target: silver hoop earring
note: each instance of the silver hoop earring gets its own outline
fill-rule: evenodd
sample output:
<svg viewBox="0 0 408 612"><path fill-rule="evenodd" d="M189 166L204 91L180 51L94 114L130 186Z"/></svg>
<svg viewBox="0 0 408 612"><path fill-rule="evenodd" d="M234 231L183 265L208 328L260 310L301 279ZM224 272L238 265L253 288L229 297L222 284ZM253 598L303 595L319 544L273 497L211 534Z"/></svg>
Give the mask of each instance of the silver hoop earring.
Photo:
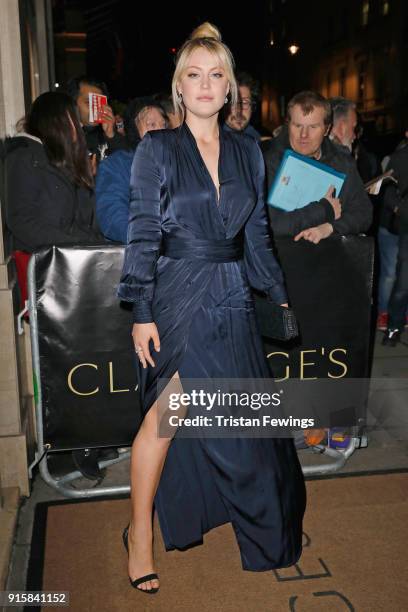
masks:
<svg viewBox="0 0 408 612"><path fill-rule="evenodd" d="M178 95L178 98L181 102L183 98L183 97L181 92L180 92L176 95Z"/></svg>

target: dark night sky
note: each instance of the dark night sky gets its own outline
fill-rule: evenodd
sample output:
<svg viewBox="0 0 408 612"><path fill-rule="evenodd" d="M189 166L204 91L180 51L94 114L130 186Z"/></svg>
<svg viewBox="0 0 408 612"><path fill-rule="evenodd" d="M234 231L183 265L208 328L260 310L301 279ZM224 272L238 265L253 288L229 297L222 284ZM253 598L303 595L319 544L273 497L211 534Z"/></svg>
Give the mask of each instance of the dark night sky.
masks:
<svg viewBox="0 0 408 612"><path fill-rule="evenodd" d="M265 3L261 0L255 0L247 10L240 8L236 3L217 1L197 4L123 2L119 0L112 11L112 22L103 33L99 32L99 40L92 41L92 31L89 32L88 72L108 82L113 95L124 100L135 95L147 94L162 90L170 90L171 77L174 67L174 56L171 52L171 48L179 48L194 28L207 19L220 29L224 41L232 51L238 68L247 70L255 76L260 78L262 50L267 41L267 25L264 12ZM124 57L121 79L114 78L115 55L115 30L124 49Z"/></svg>

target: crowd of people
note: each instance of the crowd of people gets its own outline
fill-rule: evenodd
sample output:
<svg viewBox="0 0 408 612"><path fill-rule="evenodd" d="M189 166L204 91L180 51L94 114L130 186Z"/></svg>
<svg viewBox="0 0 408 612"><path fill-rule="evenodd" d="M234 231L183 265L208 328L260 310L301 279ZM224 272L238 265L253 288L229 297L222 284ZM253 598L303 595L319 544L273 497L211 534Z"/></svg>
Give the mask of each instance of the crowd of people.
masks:
<svg viewBox="0 0 408 612"><path fill-rule="evenodd" d="M19 133L6 143L8 187L7 194L7 225L13 237L17 258L46 245L106 241L126 243L129 211L129 190L130 172L135 151L146 132L159 129L176 129L179 123L170 96L160 94L136 98L128 103L121 128L110 106L106 105L98 122L89 121L89 93L109 95L105 84L91 77L81 76L69 80L64 93L54 92L41 95L34 103ZM248 73L237 72L238 96L237 105L224 107L220 119L223 129L250 135L260 144L264 156L266 172L265 190L269 189L277 173L284 151L288 149L321 161L348 176L340 200L328 193L322 199L296 211L286 212L274 207L267 207L274 236L293 236L294 240L307 239L316 242L334 232L342 234L374 233L377 239L378 275L376 286L377 328L386 332L383 343L393 346L398 342L407 320L407 281L406 260L407 208L406 161L408 141L404 138L395 150L381 162L368 151L357 136L358 120L355 102L341 97L325 99L315 92L300 92L288 103L286 123L276 128L272 137L262 137L250 121L259 99L259 85ZM370 198L362 185L385 171L391 171L396 181L384 182L379 195Z"/></svg>
<svg viewBox="0 0 408 612"><path fill-rule="evenodd" d="M166 361L167 341L181 347L186 340L182 327L162 316L158 306L155 315L162 326L161 345L152 316L152 277L160 248L160 223L173 238L163 246L168 255L157 272L155 300L159 300L158 279L165 298L177 304L188 319L188 307L171 292L170 279L186 280L192 268L183 268L177 249L207 249L208 262L212 262L214 242L227 242L221 261L235 266L243 246L237 237L245 225L245 264L251 285L270 294L270 298L285 307L287 302L282 275L269 247L268 234L317 243L334 235L356 235L373 231L373 206L377 207L379 268L378 291L378 326L385 331L383 343L395 347L405 327L408 302L408 146L406 141L388 158L385 170L392 170L393 181L385 181L374 204L364 185L382 172L378 163L357 137L357 114L354 102L338 97L328 100L315 91L300 91L288 102L286 120L270 138L263 138L250 121L259 98L259 85L246 73L233 74L231 58L216 29L206 24L188 40L178 57L172 94L141 97L128 102L122 125L110 106L106 104L96 122L89 119L89 93L109 95L105 85L94 78L83 76L71 79L64 92L45 92L35 100L24 121L24 129L6 142L6 224L13 238L16 261L47 245L127 243L124 273L120 287L120 297L134 302L134 336L136 351L144 370L146 414L153 402L153 359L148 342L153 342L156 361L167 371L170 361ZM284 153L287 149L320 162L347 176L340 195L330 188L322 198L291 212L264 205L265 195L275 181ZM284 565L295 562L299 549L299 522L302 516L303 492L299 474L291 473L284 496L292 522L293 549L279 552ZM190 361L199 368L199 353L212 323L206 317L215 296L209 294L203 298L188 346ZM268 375L257 355L262 349L259 339L245 336L249 330L242 328L246 340L245 357L237 366L225 355L224 366L238 369L242 377ZM98 462L102 451L83 448L72 455L79 469L89 478L100 477ZM140 578L141 566L130 560L133 586L153 593L158 590L158 577L152 572ZM242 546L248 555L248 568L282 567L270 562L269 552L255 553L242 535ZM221 146L228 150L230 210L226 209L222 173L228 171L217 162ZM239 213L240 194L254 191L256 204L244 223ZM146 431L153 417L147 417L133 454L143 459L143 435L154 446ZM296 468L292 447L280 441L274 449L283 461L288 457ZM134 524L124 534L125 546L136 546L137 532ZM215 220L236 224L235 232L225 238ZM139 265L145 277L140 287L132 284L132 271ZM186 239L186 227L192 226L202 238L199 245ZM233 501L244 535L249 517L240 514L239 500ZM181 207L193 193L197 215ZM147 515L139 509L137 495L134 500L134 516L143 523ZM203 265L197 272L202 287L208 282ZM227 276L219 276L217 290L226 290ZM211 108L216 109L204 121L201 106ZM253 530L253 539L261 538L263 526ZM220 450L209 445L206 452L215 456ZM140 246L142 233L149 245L145 250ZM163 500L169 495L165 483L161 485ZM154 493L150 482L146 495L152 500ZM245 463L249 471L252 459L247 454ZM217 72L212 66L215 55L218 59ZM220 490L228 485L220 477ZM162 445L157 456L168 452ZM148 199L152 210L142 207ZM178 370L187 368L179 359ZM139 468L137 483L144 478ZM174 461L174 450L167 461ZM210 198L215 207L208 209Z"/></svg>

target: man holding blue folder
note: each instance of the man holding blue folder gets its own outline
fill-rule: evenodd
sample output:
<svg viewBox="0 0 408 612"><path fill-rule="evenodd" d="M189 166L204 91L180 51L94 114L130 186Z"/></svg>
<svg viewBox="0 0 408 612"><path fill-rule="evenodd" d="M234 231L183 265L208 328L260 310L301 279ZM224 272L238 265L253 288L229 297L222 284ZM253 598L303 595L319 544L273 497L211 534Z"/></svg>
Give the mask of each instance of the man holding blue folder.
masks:
<svg viewBox="0 0 408 612"><path fill-rule="evenodd" d="M357 171L354 160L347 151L330 141L328 137L331 121L331 107L329 101L316 92L306 91L295 95L290 101L287 108L287 124L272 142L265 154L268 195L268 208L272 229L275 236L293 236L295 241L303 239L316 243L328 237L334 232L340 234L357 234L367 231L372 221L372 206Z"/></svg>
<svg viewBox="0 0 408 612"><path fill-rule="evenodd" d="M305 91L296 95L290 100L287 110L287 122L264 154L267 174L268 210L274 237L293 237L296 242L302 239L316 244L335 233L342 235L359 234L369 229L372 219L372 206L359 175L353 158L347 150L330 141L328 137L331 124L331 107L329 102L317 92ZM288 348L293 364L302 359L298 352L305 349L307 354L312 347L334 347L340 337L351 353L355 345L350 344L350 337L359 339L358 351L364 354L365 346L361 329L354 330L354 313L358 312L359 304L345 301L344 296L337 297L327 278L327 260L322 267L326 271L320 276L318 268L318 257L313 257L307 248L309 268L304 267L303 274L309 280L313 276L312 290L315 319L307 303L309 298L298 297L309 293L307 281L304 286L297 275L292 290L291 305L299 321L301 334L300 345L293 348L293 355ZM316 444L326 435L324 429L303 431L307 444ZM325 249L322 245L319 252L335 254L335 249ZM341 271L337 271L340 282L347 282ZM322 289L322 304L318 303L320 282ZM333 266L338 266L340 259L334 255ZM290 267L282 263L284 273L290 272ZM297 248L298 257L293 260L303 266ZM329 286L330 294L324 293ZM333 321L333 312L338 314ZM342 329L347 330L342 337ZM345 269L351 271L352 265ZM315 267L310 267L311 260ZM321 401L326 401L323 395Z"/></svg>

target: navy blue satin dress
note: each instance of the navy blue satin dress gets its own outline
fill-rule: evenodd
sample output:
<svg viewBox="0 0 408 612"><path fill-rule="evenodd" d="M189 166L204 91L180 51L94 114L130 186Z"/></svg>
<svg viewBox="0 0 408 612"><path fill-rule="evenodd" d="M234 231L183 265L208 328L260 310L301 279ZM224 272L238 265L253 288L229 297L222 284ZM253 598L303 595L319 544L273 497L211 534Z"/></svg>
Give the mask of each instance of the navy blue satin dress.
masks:
<svg viewBox="0 0 408 612"><path fill-rule="evenodd" d="M193 136L185 122L179 129L148 132L137 149L132 167L128 242L118 295L123 300L133 302L134 322L156 322L162 349L152 353L157 367L139 368L139 382L143 409L145 414L157 398L158 378L170 378L178 371L182 383L184 378L262 378L271 376L256 321L250 286L266 293L273 302L282 303L287 301L281 272L272 251L264 202L264 163L258 144L249 136L220 130L219 180L220 198ZM183 548L202 542L203 534L222 523L231 522L236 536L244 570L263 571L295 564L301 553L302 525L306 496L303 476L292 438L180 438L176 436L171 442L155 499L155 504L166 549ZM217 255L218 245L237 246L240 237L244 257L225 261ZM163 256L163 242L171 246Z"/></svg>

